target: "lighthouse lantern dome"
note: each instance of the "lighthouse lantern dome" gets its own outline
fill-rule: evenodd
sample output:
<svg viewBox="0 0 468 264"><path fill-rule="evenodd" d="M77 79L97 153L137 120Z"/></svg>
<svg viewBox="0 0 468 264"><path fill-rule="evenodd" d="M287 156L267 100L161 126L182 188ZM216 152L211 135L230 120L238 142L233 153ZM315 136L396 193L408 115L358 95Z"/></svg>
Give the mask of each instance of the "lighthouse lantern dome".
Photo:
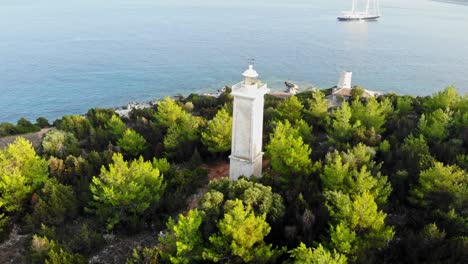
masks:
<svg viewBox="0 0 468 264"><path fill-rule="evenodd" d="M253 65L249 65L249 67L248 69L244 71L243 75L244 77L244 81L245 85L252 85L256 84L257 77L259 76L258 74L253 67Z"/></svg>

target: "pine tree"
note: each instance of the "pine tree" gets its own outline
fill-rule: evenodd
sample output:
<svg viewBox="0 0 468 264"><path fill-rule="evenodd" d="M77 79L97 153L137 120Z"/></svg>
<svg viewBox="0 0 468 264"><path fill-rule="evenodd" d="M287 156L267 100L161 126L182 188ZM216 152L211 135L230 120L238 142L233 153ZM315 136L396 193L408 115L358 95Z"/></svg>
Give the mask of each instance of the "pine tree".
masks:
<svg viewBox="0 0 468 264"><path fill-rule="evenodd" d="M262 263L273 262L280 250L272 249L272 245L265 244L264 237L272 230L266 221L266 215L256 216L250 206L245 206L240 199L227 201L223 209L225 210L224 217L217 224L219 232L210 236L211 247L205 250L203 254L204 259L218 262L224 259L228 258L235 262L245 262Z"/></svg>
<svg viewBox="0 0 468 264"><path fill-rule="evenodd" d="M430 111L434 111L438 109L446 110L447 108L452 109L457 103L460 99L460 95L458 94L456 89L455 86L449 86L443 91L439 92L435 94L424 102L424 107Z"/></svg>
<svg viewBox="0 0 468 264"><path fill-rule="evenodd" d="M378 134L383 132L382 126L385 124L387 115L393 110L391 103L388 99L385 99L379 103L375 97L369 97L365 105L359 100L353 101L351 109L352 111L352 118L351 120L355 123L359 121L359 123L369 130L373 128Z"/></svg>
<svg viewBox="0 0 468 264"><path fill-rule="evenodd" d="M406 115L410 113L413 109L413 101L412 97L407 96L409 97L404 96L406 97L399 97L397 98L396 111L401 115Z"/></svg>
<svg viewBox="0 0 468 264"><path fill-rule="evenodd" d="M294 124L298 121L302 119L302 112L304 107L297 97L295 96L291 96L291 97L281 102L278 106L277 110L281 121L289 121L289 123Z"/></svg>
<svg viewBox="0 0 468 264"><path fill-rule="evenodd" d="M407 170L412 179L410 179L410 184L414 181L421 170L425 170L431 167L434 163L434 159L431 155L427 142L423 135L419 135L419 137L415 137L411 133L404 141L399 150L400 157L401 167Z"/></svg>
<svg viewBox="0 0 468 264"><path fill-rule="evenodd" d="M375 157L375 150L362 144L359 144L345 152L340 152L328 153L326 156L326 163L323 168L323 172L320 176L325 191L331 190L338 191L351 195L358 195L366 191L370 192L374 197L379 205L385 204L391 191L391 187L387 180L386 176L381 175L380 171L380 165L378 165L371 159Z"/></svg>
<svg viewBox="0 0 468 264"><path fill-rule="evenodd" d="M326 193L327 206L330 212L332 220L332 227L330 233L332 248L337 249L338 252L346 254L352 260L361 259L365 258L370 251L379 249L387 245L394 235L393 228L385 225L384 221L387 215L378 209L375 199L370 193L366 191L358 195L351 196L340 192L331 191Z"/></svg>
<svg viewBox="0 0 468 264"><path fill-rule="evenodd" d="M147 143L145 139L139 134L138 133L131 129L127 129L123 135L118 141L117 143L118 145L122 150L125 154L131 157L136 157L141 154L142 151L146 149L147 145Z"/></svg>
<svg viewBox="0 0 468 264"><path fill-rule="evenodd" d="M273 134L270 135L270 142L266 147L267 153L270 158L272 168L277 173L282 175L301 174L306 174L310 172L311 164L310 156L311 150L308 145L304 144L303 140L298 130L292 127L287 119L285 122L279 122L274 130Z"/></svg>
<svg viewBox="0 0 468 264"><path fill-rule="evenodd" d="M90 122L86 117L78 115L75 115L71 116L65 116L61 119L54 122L54 126L58 129L73 133L78 140L83 140L88 138L92 127Z"/></svg>
<svg viewBox="0 0 468 264"><path fill-rule="evenodd" d="M45 261L45 264L83 264L87 263L87 262L84 257L78 254L73 254L66 251L62 248L61 248L56 251L53 249L48 253L48 257Z"/></svg>
<svg viewBox="0 0 468 264"><path fill-rule="evenodd" d="M290 254L294 261L293 263L298 264L308 263L311 264L347 264L347 259L345 255L340 254L335 251L331 252L325 249L320 243L317 248L312 249L307 247L303 242L298 247L294 249L289 251Z"/></svg>
<svg viewBox="0 0 468 264"><path fill-rule="evenodd" d="M412 191L411 201L425 208L432 209L438 208L447 211L452 208L458 211L462 211L468 202L468 173L456 166L444 166L443 163L437 162L430 168L421 172L419 178L419 183Z"/></svg>
<svg viewBox="0 0 468 264"><path fill-rule="evenodd" d="M323 184L326 203L331 218L330 239L330 248L335 249L340 253L345 254L351 261L362 260L366 258L365 252L374 251L385 246L393 237L394 233L393 228L385 225L386 214L378 210L378 205L385 204L390 193L391 189L386 177L381 175L379 171L380 167L372 159L375 155L375 150L364 145L360 144L345 152L340 153L336 151L327 155L323 172L320 176ZM367 165L374 170L373 174L368 170Z"/></svg>
<svg viewBox="0 0 468 264"><path fill-rule="evenodd" d="M77 212L77 200L70 186L66 186L59 183L55 178L52 178L47 181L42 189L37 192L37 199L33 207L31 218L32 222L37 225L41 224L52 225L58 225L63 223L68 218L73 218Z"/></svg>
<svg viewBox="0 0 468 264"><path fill-rule="evenodd" d="M155 168L152 163L148 161L144 161L142 157L130 162L124 161L122 154L113 154L113 163L109 165L109 170L103 165L99 177L94 177L90 186L94 201L92 203L95 212L106 224L108 230L112 229L117 224L124 222L128 223L134 221L139 217L151 206L157 206L165 187L164 179L158 168Z"/></svg>
<svg viewBox="0 0 468 264"><path fill-rule="evenodd" d="M157 123L167 128L171 126L177 122L181 117L187 114L178 103L169 97L165 97L163 101L158 102L158 106L157 111L154 116L157 120Z"/></svg>
<svg viewBox="0 0 468 264"><path fill-rule="evenodd" d="M110 134L112 142L116 142L119 138L121 138L125 132L127 128L125 124L121 119L121 118L116 115L114 115L105 123L105 128L108 132Z"/></svg>
<svg viewBox="0 0 468 264"><path fill-rule="evenodd" d="M69 155L75 155L79 153L78 142L76 138L73 133L59 130L55 129L51 129L46 135L43 140L42 144L43 148L43 152L49 155L54 156L60 158L64 158Z"/></svg>
<svg viewBox="0 0 468 264"><path fill-rule="evenodd" d="M167 152L168 156L174 156L181 159L185 158L190 157L194 150L200 137L200 129L204 124L204 119L200 117L189 115L191 114L185 114L175 123L171 126L169 128L163 142Z"/></svg>
<svg viewBox="0 0 468 264"><path fill-rule="evenodd" d="M213 120L209 121L206 131L201 133L203 144L208 147L209 151L214 153L221 152L225 152L229 151L231 147L232 129L232 118L230 114L224 109L219 110Z"/></svg>
<svg viewBox="0 0 468 264"><path fill-rule="evenodd" d="M438 109L433 112L426 115L422 114L420 119L418 123L418 129L422 135L424 135L428 139L436 141L441 141L445 139L448 135L448 130L450 123L452 119L452 112L443 111L442 109Z"/></svg>
<svg viewBox="0 0 468 264"><path fill-rule="evenodd" d="M355 123L351 123L352 117L352 112L348 102L343 102L342 106L331 113L331 118L329 122L329 125L327 130L330 141L336 144L344 144L351 140L353 136L356 129L361 125L359 121Z"/></svg>
<svg viewBox="0 0 468 264"><path fill-rule="evenodd" d="M11 144L5 149L0 151L0 206L7 212L14 212L23 210L25 202L29 199L32 193L41 188L48 177L48 162L37 155L31 143L20 136L15 142Z"/></svg>
<svg viewBox="0 0 468 264"><path fill-rule="evenodd" d="M217 181L210 182L209 186L209 190L202 198L200 202L200 209L202 210L213 219L217 218L225 201L239 199L247 206L251 206L253 209L255 214L259 215L266 214L268 222L274 222L280 220L284 214L285 210L282 197L278 194L272 191L272 187L263 185L263 184L242 178L236 181L231 181L228 179L224 178Z"/></svg>
<svg viewBox="0 0 468 264"><path fill-rule="evenodd" d="M167 225L168 233L160 237L161 247L165 248L162 255L163 259L166 259L175 264L186 264L201 260L203 250L202 245L203 242L200 230L203 218L201 213L196 209L195 209L188 212L187 216L180 214L177 223L171 218L168 221Z"/></svg>
<svg viewBox="0 0 468 264"><path fill-rule="evenodd" d="M328 113L328 109L330 106L330 102L325 98L325 94L322 91L318 90L312 92L312 98L307 100L308 107L304 110L305 115L304 118L311 124L317 124L324 128L327 122L329 117Z"/></svg>

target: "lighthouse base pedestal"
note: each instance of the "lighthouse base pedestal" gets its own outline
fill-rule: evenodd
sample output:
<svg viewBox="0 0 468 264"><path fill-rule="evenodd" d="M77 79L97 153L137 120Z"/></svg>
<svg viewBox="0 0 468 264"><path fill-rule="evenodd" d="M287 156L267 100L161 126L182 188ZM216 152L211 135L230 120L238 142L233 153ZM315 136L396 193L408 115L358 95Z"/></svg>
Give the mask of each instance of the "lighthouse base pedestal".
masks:
<svg viewBox="0 0 468 264"><path fill-rule="evenodd" d="M237 180L241 176L245 176L249 179L251 176L260 177L262 176L262 161L263 153L262 153L251 161L246 159L230 156L230 173L229 178L233 181Z"/></svg>

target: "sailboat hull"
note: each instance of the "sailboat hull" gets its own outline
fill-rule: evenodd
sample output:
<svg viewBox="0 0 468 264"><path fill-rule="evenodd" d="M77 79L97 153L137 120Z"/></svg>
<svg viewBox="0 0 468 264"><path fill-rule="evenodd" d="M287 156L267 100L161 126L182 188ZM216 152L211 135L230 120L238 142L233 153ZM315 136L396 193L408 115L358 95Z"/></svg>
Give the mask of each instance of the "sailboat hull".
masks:
<svg viewBox="0 0 468 264"><path fill-rule="evenodd" d="M369 21L376 20L381 17L379 16L375 15L377 16L368 16L360 17L362 16L356 17L347 17L349 16L343 17L338 17L336 18L340 21Z"/></svg>

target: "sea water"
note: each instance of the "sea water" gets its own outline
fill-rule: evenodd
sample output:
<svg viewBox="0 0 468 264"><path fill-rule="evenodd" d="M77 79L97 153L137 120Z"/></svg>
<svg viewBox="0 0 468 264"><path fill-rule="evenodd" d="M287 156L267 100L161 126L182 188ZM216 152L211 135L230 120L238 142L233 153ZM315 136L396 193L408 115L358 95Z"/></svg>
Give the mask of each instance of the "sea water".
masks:
<svg viewBox="0 0 468 264"><path fill-rule="evenodd" d="M462 94L468 92L468 6L425 0L381 0L382 18L375 22L337 22L336 17L344 10L350 9L351 1L343 0L104 0L0 0L0 122L15 121L21 117L32 119L42 116L52 119L68 114L83 114L88 108L121 106L131 101L148 101L168 95L209 92L238 82L250 59L254 58L261 79L267 82L272 89L283 90L286 79L302 86L327 88L336 85L340 71L353 71L353 83L374 90L414 95L429 95L454 83Z"/></svg>

